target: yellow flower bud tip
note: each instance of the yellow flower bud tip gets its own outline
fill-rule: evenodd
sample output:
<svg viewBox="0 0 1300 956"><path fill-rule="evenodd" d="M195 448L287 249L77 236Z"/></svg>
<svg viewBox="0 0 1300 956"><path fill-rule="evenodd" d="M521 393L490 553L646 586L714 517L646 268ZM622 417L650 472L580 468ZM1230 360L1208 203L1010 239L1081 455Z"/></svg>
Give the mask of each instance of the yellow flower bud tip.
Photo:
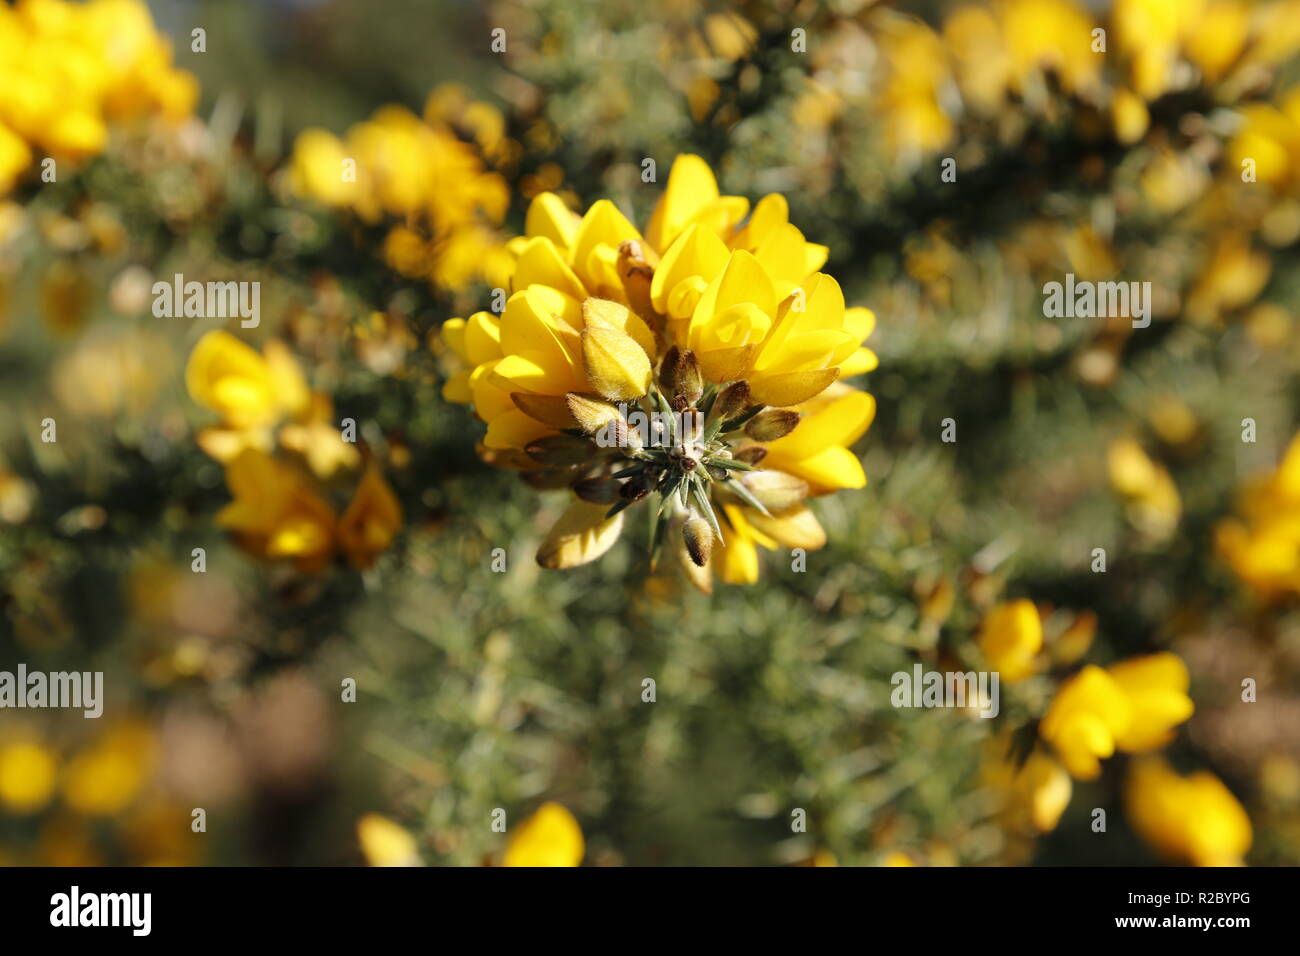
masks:
<svg viewBox="0 0 1300 956"><path fill-rule="evenodd" d="M797 426L801 417L799 413L786 409L772 409L758 414L744 426L745 434L756 441L761 442L774 441L791 433Z"/></svg>
<svg viewBox="0 0 1300 956"><path fill-rule="evenodd" d="M589 325L582 330L581 337L583 356L588 382L596 393L611 401L629 401L643 396L649 391L652 375L649 359L643 348L629 335L615 328Z"/></svg>
<svg viewBox="0 0 1300 956"><path fill-rule="evenodd" d="M707 566L710 559L714 537L713 530L707 521L697 515L693 514L683 525L683 540L688 554L695 565L702 568Z"/></svg>
<svg viewBox="0 0 1300 956"><path fill-rule="evenodd" d="M564 398L569 412L581 430L588 434L594 434L612 422L621 420L621 415L617 407L601 399L578 393L568 393Z"/></svg>

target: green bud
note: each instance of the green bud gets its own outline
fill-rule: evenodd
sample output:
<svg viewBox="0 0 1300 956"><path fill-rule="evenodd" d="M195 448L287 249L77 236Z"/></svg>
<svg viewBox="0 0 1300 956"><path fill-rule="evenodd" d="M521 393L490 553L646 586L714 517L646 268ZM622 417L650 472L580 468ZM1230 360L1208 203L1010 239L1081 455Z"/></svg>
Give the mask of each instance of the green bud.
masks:
<svg viewBox="0 0 1300 956"><path fill-rule="evenodd" d="M785 409L770 409L758 414L745 425L744 432L751 438L759 442L770 442L785 436L794 430L801 418L800 413Z"/></svg>

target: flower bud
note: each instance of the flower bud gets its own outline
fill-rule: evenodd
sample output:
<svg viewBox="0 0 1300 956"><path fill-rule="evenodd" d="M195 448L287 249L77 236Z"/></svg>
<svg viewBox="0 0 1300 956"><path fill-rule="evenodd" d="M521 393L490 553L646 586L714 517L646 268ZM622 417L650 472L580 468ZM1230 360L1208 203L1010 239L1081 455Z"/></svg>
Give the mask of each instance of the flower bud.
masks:
<svg viewBox="0 0 1300 956"><path fill-rule="evenodd" d="M737 460L752 465L757 465L766 457L768 450L761 445L747 445L734 450L733 457Z"/></svg>
<svg viewBox="0 0 1300 956"><path fill-rule="evenodd" d="M747 381L741 380L732 383L722 390L717 396L711 409L713 418L724 422L736 418L752 405L749 385Z"/></svg>
<svg viewBox="0 0 1300 956"><path fill-rule="evenodd" d="M800 478L779 471L769 470L758 470L740 474L738 479L745 489L773 515L781 515L797 508L808 495L809 485Z"/></svg>
<svg viewBox="0 0 1300 956"><path fill-rule="evenodd" d="M607 505L615 503L620 496L623 486L619 481L609 478L585 478L573 483L572 488L576 495L583 500L593 504L603 504Z"/></svg>
<svg viewBox="0 0 1300 956"><path fill-rule="evenodd" d="M569 435L556 434L539 438L529 443L524 449L527 455L541 464L553 467L564 467L588 463L593 458L593 450L590 441Z"/></svg>
<svg viewBox="0 0 1300 956"><path fill-rule="evenodd" d="M770 442L785 436L794 430L801 418L800 413L785 409L770 409L758 414L745 425L744 430L749 437L759 442Z"/></svg>
<svg viewBox="0 0 1300 956"><path fill-rule="evenodd" d="M712 529L707 521L697 515L692 515L685 523L683 527L683 540L687 551L692 561L699 567L706 567L710 559L714 535Z"/></svg>
<svg viewBox="0 0 1300 956"><path fill-rule="evenodd" d="M652 489L654 484L653 479L645 472L641 472L628 480L621 488L621 496L633 502L638 501L647 496Z"/></svg>
<svg viewBox="0 0 1300 956"><path fill-rule="evenodd" d="M660 383L663 390L670 398L675 409L680 404L682 408L691 407L698 403L703 394L704 382L695 353L691 349L680 350L674 345L665 356L660 372Z"/></svg>
<svg viewBox="0 0 1300 956"><path fill-rule="evenodd" d="M581 430L588 434L594 434L610 422L622 419L617 407L598 398L578 393L568 393L565 398L568 409Z"/></svg>
<svg viewBox="0 0 1300 956"><path fill-rule="evenodd" d="M581 336L584 362L588 381L595 392L612 401L625 401L641 397L647 393L652 379L652 372L649 359L644 349L633 337L615 328L589 325L583 329Z"/></svg>

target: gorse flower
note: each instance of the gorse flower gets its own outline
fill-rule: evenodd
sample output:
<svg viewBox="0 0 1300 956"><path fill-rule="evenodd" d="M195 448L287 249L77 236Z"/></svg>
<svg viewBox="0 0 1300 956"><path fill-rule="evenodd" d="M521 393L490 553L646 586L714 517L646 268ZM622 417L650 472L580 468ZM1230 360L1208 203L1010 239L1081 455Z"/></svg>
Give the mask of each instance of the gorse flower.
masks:
<svg viewBox="0 0 1300 956"><path fill-rule="evenodd" d="M481 312L445 323L442 337L459 364L443 390L447 399L471 404L487 425L484 455L497 464L534 473L531 479L548 487L571 486L578 498L538 552L544 567L567 568L600 557L618 537L623 509L654 494L652 548L657 550L671 524L679 533L679 552L699 587L708 590L711 556L728 582L750 582L758 577L754 545L814 548L824 544L824 534L804 502L807 497L866 484L861 465L849 449L874 417L874 399L836 380L875 368L876 356L861 344L875 326L870 310L846 307L839 285L818 270L828 254L790 223L785 198L769 194L750 211L747 199L720 194L713 173L698 156L680 156L643 235L610 201L600 200L580 217L549 192L536 196L527 212L526 233L506 246L516 261L503 314Z"/></svg>
<svg viewBox="0 0 1300 956"><path fill-rule="evenodd" d="M260 353L228 332L218 330L204 334L195 347L186 366L186 384L192 400L220 416L220 424L202 429L196 434L199 447L226 466L226 482L235 499L217 514L215 523L233 533L246 551L266 559L291 561L300 571L320 571L340 551L356 569L365 570L391 545L403 522L401 506L373 461L365 469L341 518L328 500L322 482L361 465L362 454L352 442L345 440L332 420L332 403L326 394L311 391L299 365L285 344L272 339ZM276 443L297 461L275 457Z"/></svg>
<svg viewBox="0 0 1300 956"><path fill-rule="evenodd" d="M350 128L343 140L323 129L307 129L298 136L288 171L288 183L296 194L331 207L351 209L367 225L392 220L381 250L387 264L405 277L427 279L440 288L458 290L480 276L493 274L509 264L495 229L504 215L510 194L502 177L486 165L485 158L507 154L502 135L505 119L488 104L469 101L458 87L439 87L430 94L422 117L394 104L379 109L371 118ZM474 139L471 143L457 134L461 127Z"/></svg>
<svg viewBox="0 0 1300 956"><path fill-rule="evenodd" d="M512 830L501 865L509 867L575 867L581 864L585 851L583 835L579 823L564 806L554 802L548 802Z"/></svg>
<svg viewBox="0 0 1300 956"><path fill-rule="evenodd" d="M1191 717L1194 707L1187 693L1190 681L1186 666L1178 656L1166 652L1120 662L1106 669L1089 664L1060 686L1040 724L1040 734L1053 748L1070 773L1078 779L1095 779L1100 773L1100 760L1111 756L1117 749L1133 753L1146 753L1166 745L1172 737L1174 727Z"/></svg>
<svg viewBox="0 0 1300 956"><path fill-rule="evenodd" d="M1201 866L1239 866L1252 841L1252 829L1248 815L1231 791L1212 773L1199 771L1185 777L1174 771L1161 757L1145 757L1135 762L1128 776L1124 793L1127 815L1135 830L1162 855L1176 861Z"/></svg>
<svg viewBox="0 0 1300 956"><path fill-rule="evenodd" d="M1249 588L1264 601L1273 601L1300 593L1300 434L1292 441L1277 469L1247 484L1240 495L1239 518L1225 519L1216 530L1216 544L1218 553Z"/></svg>
<svg viewBox="0 0 1300 956"><path fill-rule="evenodd" d="M199 88L193 75L172 66L169 41L155 30L147 5L139 0L90 0L84 4L57 0L25 0L14 7L0 5L0 195L8 191L38 153L75 161L99 154L107 146L110 124L154 115L177 121L192 114Z"/></svg>

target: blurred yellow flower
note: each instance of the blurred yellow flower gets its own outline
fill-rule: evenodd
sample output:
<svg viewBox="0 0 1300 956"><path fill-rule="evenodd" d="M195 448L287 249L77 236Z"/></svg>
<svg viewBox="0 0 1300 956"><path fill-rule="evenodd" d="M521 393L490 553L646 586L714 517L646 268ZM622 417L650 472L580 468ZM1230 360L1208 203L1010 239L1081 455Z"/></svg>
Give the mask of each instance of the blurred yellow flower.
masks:
<svg viewBox="0 0 1300 956"><path fill-rule="evenodd" d="M502 865L512 867L575 867L581 864L585 851L585 846L581 829L577 821L565 807L555 802L546 802L532 815L514 828L508 840Z"/></svg>
<svg viewBox="0 0 1300 956"><path fill-rule="evenodd" d="M357 821L357 833L362 852L369 866L380 867L401 867L421 865L417 844L413 836L404 828L388 818L376 813L367 813Z"/></svg>
<svg viewBox="0 0 1300 956"><path fill-rule="evenodd" d="M1019 599L993 608L985 618L978 639L979 646L990 666L1000 673L1002 681L1010 683L1021 681L1035 672L1037 656L1043 645L1042 623L1037 608L1028 599Z"/></svg>
<svg viewBox="0 0 1300 956"><path fill-rule="evenodd" d="M1141 837L1162 855L1172 860L1200 866L1241 866L1252 841L1252 828L1246 812L1237 799L1219 779L1207 771L1199 771L1187 776L1178 775L1161 757L1144 757L1133 764L1125 785L1125 804L1130 822Z"/></svg>
<svg viewBox="0 0 1300 956"><path fill-rule="evenodd" d="M105 730L102 736L85 749L73 755L64 770L62 788L66 805L74 811L89 816L113 816L121 812L134 801L153 773L157 746L153 731L148 725L134 721L124 721Z"/></svg>
<svg viewBox="0 0 1300 956"><path fill-rule="evenodd" d="M57 758L50 749L35 741L20 739L0 744L0 805L11 812L21 814L33 813L43 808L54 792L58 770Z"/></svg>
<svg viewBox="0 0 1300 956"><path fill-rule="evenodd" d="M1040 736L1051 744L1070 773L1078 779L1094 779L1100 772L1100 759L1110 757L1117 749L1139 754L1164 746L1172 737L1174 727L1191 717L1194 707L1187 693L1189 678L1185 664L1172 653L1161 653L1118 662L1105 670L1090 664L1060 685L1040 725Z"/></svg>
<svg viewBox="0 0 1300 956"><path fill-rule="evenodd" d="M341 546L356 569L370 568L377 556L388 549L402 523L402 513L399 503L377 467L372 465L365 471L351 502L338 523L338 535Z"/></svg>
<svg viewBox="0 0 1300 956"><path fill-rule="evenodd" d="M1095 779L1100 773L1100 759L1109 757L1114 753L1116 737L1126 730L1131 720L1130 707L1122 689L1108 673L1095 665L1089 665L1063 683L1057 691L1040 725L1040 733L1043 739L1051 744L1069 772L1078 779Z"/></svg>
<svg viewBox="0 0 1300 956"><path fill-rule="evenodd" d="M155 30L147 5L139 0L88 0L84 4L53 0L28 0L13 7L0 5L0 195L9 190L37 152L74 161L102 152L107 143L109 125L152 115L178 121L192 114L199 91L193 75L172 67L169 41Z"/></svg>
<svg viewBox="0 0 1300 956"><path fill-rule="evenodd" d="M1216 550L1242 581L1262 599L1268 601L1300 593L1300 434L1294 437L1277 469L1246 484L1239 497L1238 510L1240 517L1222 520L1216 529Z"/></svg>
<svg viewBox="0 0 1300 956"><path fill-rule="evenodd" d="M300 570L313 571L323 568L333 556L337 534L337 520L329 504L319 497L301 473L257 450L246 449L226 465L226 481L235 499L216 515L216 524L235 533L243 547L257 557L291 559Z"/></svg>
<svg viewBox="0 0 1300 956"><path fill-rule="evenodd" d="M1164 466L1152 460L1135 440L1128 438L1114 440L1109 447L1107 461L1111 485L1125 501L1130 519L1139 530L1156 538L1165 537L1173 531L1182 515L1181 498L1172 478Z"/></svg>

